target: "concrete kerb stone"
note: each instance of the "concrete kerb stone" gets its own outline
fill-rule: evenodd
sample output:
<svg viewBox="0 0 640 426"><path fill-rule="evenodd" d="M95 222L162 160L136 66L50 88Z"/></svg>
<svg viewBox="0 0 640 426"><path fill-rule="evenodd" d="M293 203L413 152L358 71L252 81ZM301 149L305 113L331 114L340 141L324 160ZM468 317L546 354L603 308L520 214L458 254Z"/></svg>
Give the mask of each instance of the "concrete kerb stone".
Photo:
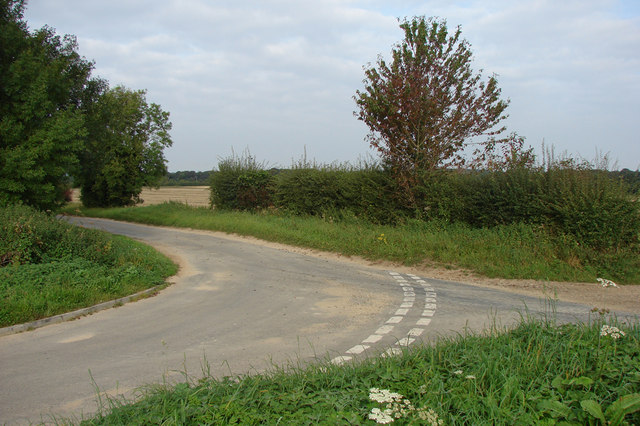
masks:
<svg viewBox="0 0 640 426"><path fill-rule="evenodd" d="M37 320L36 321L0 328L0 336L3 336L28 331L49 325L68 321L100 311L124 304L155 293L166 286L166 284L153 287L134 294L88 307L54 316Z"/></svg>

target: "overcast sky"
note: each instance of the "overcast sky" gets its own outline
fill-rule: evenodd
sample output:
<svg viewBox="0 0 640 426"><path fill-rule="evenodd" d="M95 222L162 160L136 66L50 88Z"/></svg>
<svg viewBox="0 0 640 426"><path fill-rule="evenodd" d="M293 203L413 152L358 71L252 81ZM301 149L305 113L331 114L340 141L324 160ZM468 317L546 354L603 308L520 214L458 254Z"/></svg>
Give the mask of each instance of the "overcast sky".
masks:
<svg viewBox="0 0 640 426"><path fill-rule="evenodd" d="M363 65L375 62L379 54L388 59L393 45L403 39L396 17L423 15L445 18L451 28L461 24L463 37L472 44L475 70L483 69L485 76L496 72L503 97L510 99L508 129L526 137L526 143L539 150L544 139L544 145L592 160L598 152L609 155L618 168L640 168L640 0L468 0L464 1L358 0L29 0L24 18L33 30L49 24L60 34L72 34L78 37L80 54L95 62L94 76L106 78L110 84L148 90L147 99L171 113L173 146L166 151L169 170L212 170L221 158L247 150L266 165L287 167L304 155L321 163L353 161L375 154L364 140L368 128L353 116L355 91L363 88Z"/></svg>

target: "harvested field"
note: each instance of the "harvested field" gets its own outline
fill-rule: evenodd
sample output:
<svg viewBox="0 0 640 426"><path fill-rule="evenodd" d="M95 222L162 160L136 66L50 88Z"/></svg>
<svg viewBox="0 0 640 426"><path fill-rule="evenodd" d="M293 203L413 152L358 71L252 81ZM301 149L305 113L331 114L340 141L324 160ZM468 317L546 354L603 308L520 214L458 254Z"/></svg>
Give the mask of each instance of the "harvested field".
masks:
<svg viewBox="0 0 640 426"><path fill-rule="evenodd" d="M140 206L149 205L160 204L164 202L173 201L187 204L191 206L201 207L205 207L209 206L209 202L210 190L209 186L164 186L157 189L149 188L144 188L140 196L143 200ZM73 194L73 201L80 202L80 193L79 189L74 189Z"/></svg>

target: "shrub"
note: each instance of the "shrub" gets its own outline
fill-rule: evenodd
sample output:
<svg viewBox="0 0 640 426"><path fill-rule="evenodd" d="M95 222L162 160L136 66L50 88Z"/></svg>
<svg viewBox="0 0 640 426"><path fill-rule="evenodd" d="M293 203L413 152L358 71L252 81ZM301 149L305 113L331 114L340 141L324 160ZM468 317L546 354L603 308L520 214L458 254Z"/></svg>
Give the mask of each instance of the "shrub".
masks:
<svg viewBox="0 0 640 426"><path fill-rule="evenodd" d="M595 250L615 250L637 244L640 233L640 212L638 203L634 201L625 183L606 172L573 163L556 164L551 167L543 168L517 168L505 171L435 171L423 177L423 182L417 191L420 210L416 212L417 218L453 222L463 222L475 227L490 227L515 223L540 224L557 237L571 240Z"/></svg>
<svg viewBox="0 0 640 426"><path fill-rule="evenodd" d="M346 166L321 168L315 167L296 168L281 173L277 179L274 202L277 207L293 214L300 215L329 215L333 217L348 215L366 219L375 223L395 223L405 216L406 212L395 202L395 184L386 171L374 166L367 166L357 169Z"/></svg>
<svg viewBox="0 0 640 426"><path fill-rule="evenodd" d="M218 165L218 170L212 173L210 182L211 192L211 205L221 209L255 210L272 206L273 176L269 171L264 170L264 166L256 162L254 157L246 152L240 157L234 155L220 161Z"/></svg>
<svg viewBox="0 0 640 426"><path fill-rule="evenodd" d="M640 212L638 203L633 201L623 182L613 179L605 172L597 170L583 170L575 168L552 169L543 172L543 185L540 189L539 197L542 207L545 221L555 234L569 234L574 236L578 243L600 250L616 249L638 243L640 232Z"/></svg>

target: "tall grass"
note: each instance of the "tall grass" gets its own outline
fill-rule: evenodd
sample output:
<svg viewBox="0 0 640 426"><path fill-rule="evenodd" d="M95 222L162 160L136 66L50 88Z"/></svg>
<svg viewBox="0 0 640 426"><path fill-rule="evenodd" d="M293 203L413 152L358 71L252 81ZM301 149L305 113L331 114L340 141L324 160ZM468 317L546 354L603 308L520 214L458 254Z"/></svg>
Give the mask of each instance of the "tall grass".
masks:
<svg viewBox="0 0 640 426"><path fill-rule="evenodd" d="M100 209L68 208L66 212L150 224L194 228L253 236L265 240L360 257L371 260L387 260L410 265L417 265L428 262L465 268L490 277L594 282L597 277L604 276L622 283L640 283L640 260L634 251L621 251L612 255L603 255L578 245L567 243L564 239L554 236L542 227L523 224L502 225L491 228L473 228L464 224L435 220L431 221L409 220L397 225L380 225L349 215L342 215L339 219L326 215L322 217L212 210L204 208L195 208L176 203L166 203L160 205L134 208Z"/></svg>
<svg viewBox="0 0 640 426"><path fill-rule="evenodd" d="M76 227L49 215L24 206L14 206L0 209L0 294L0 327L8 326L60 314L132 294L163 283L165 278L177 272L177 266L167 258L150 247L121 236L113 236L103 232Z"/></svg>
<svg viewBox="0 0 640 426"><path fill-rule="evenodd" d="M235 378L206 377L173 386L165 385L146 388L137 402L109 400L99 415L83 423L89 425L116 424L373 424L386 411L399 424L472 424L476 425L551 424L566 422L573 424L637 424L640 420L640 373L637 362L640 352L640 330L637 324L620 324L612 319L599 318L588 324L557 325L550 319L539 321L524 317L519 326L509 331L494 329L487 335L467 335L440 339L431 346L414 346L397 357L370 358L340 366L322 362L305 367L290 365L265 373ZM398 393L389 399L389 392Z"/></svg>

